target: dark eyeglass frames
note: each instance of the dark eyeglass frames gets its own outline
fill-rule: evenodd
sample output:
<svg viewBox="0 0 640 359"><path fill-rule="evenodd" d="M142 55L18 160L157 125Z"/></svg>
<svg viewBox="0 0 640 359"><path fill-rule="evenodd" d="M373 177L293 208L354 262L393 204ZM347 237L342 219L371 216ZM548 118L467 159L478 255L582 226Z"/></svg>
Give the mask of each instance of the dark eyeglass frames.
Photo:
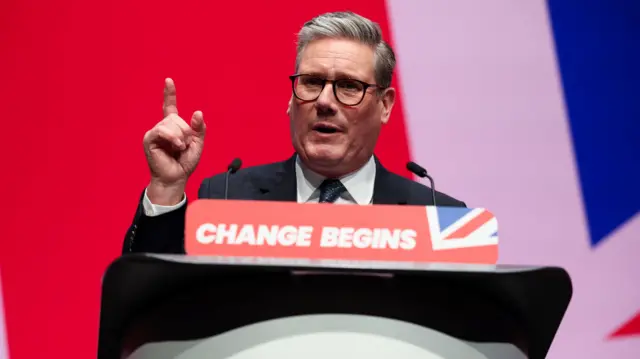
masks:
<svg viewBox="0 0 640 359"><path fill-rule="evenodd" d="M293 93L295 97L303 101L313 101L318 98L328 82L332 83L333 92L337 100L341 103L348 106L354 106L360 104L364 98L369 87L382 88L375 84L370 84L359 80L351 79L328 80L319 76L306 74L296 74L289 77L292 82Z"/></svg>

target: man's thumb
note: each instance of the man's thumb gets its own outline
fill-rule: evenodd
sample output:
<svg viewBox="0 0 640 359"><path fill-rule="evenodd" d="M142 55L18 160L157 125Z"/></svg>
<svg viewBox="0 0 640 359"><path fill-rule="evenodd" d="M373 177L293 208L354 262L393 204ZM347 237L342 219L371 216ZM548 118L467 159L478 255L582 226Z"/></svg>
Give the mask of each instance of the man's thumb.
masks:
<svg viewBox="0 0 640 359"><path fill-rule="evenodd" d="M206 130L206 126L204 122L203 113L200 111L195 111L193 114L190 125L198 137L204 137L204 135Z"/></svg>

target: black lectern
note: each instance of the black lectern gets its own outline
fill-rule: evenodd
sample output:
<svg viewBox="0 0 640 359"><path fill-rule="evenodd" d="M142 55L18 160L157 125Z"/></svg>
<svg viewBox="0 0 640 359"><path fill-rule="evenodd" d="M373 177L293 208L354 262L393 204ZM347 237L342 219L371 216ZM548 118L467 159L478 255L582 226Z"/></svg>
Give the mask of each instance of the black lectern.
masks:
<svg viewBox="0 0 640 359"><path fill-rule="evenodd" d="M545 357L571 298L572 288L568 273L560 268L493 265L392 263L327 260L299 260L131 254L119 258L110 265L103 279L98 352L98 359L197 358L235 359L256 358L379 358L393 356L404 359L421 358L467 359L476 358L508 359L515 358L541 359Z"/></svg>

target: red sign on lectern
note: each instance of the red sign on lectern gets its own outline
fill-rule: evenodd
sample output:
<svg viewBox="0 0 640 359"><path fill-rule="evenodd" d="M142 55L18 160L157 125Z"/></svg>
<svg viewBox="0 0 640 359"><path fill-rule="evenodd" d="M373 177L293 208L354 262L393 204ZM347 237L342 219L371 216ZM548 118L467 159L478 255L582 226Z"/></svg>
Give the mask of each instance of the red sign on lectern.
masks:
<svg viewBox="0 0 640 359"><path fill-rule="evenodd" d="M223 200L202 199L192 202L187 209L185 232L186 253L190 255L308 259L438 262L496 264L498 257L497 221L493 214L483 208L465 208L422 206L374 205L366 206L284 202Z"/></svg>

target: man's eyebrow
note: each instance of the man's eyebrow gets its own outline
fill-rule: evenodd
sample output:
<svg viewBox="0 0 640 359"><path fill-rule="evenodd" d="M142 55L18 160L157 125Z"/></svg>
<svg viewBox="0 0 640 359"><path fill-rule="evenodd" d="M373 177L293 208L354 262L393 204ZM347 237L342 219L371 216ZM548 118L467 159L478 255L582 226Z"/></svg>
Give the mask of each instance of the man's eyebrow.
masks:
<svg viewBox="0 0 640 359"><path fill-rule="evenodd" d="M361 77L355 74L342 71L337 71L334 76L330 77L336 79L351 79L355 80L364 81ZM315 71L309 70L311 71L300 71L299 74L303 74L307 75L316 76L322 78L331 78L321 71Z"/></svg>

